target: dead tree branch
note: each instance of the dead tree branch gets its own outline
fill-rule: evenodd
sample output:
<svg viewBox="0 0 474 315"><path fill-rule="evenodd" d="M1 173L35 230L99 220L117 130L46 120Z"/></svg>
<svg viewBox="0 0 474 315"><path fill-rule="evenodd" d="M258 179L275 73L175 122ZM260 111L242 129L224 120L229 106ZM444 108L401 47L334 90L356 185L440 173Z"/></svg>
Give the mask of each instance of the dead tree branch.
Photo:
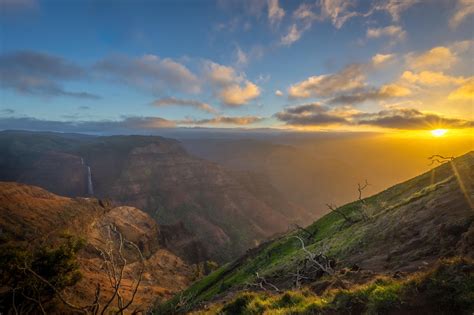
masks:
<svg viewBox="0 0 474 315"><path fill-rule="evenodd" d="M139 247L134 243L125 239L114 225L108 225L108 238L105 249L96 248L103 261L103 269L105 270L109 283L113 290L111 297L106 302L102 308L100 304L101 290L101 285L98 283L96 287L94 299L91 304L84 306L80 306L73 303L63 296L61 292L50 282L37 273L26 264L18 269L29 273L53 290L57 298L68 307L76 311L86 314L109 314L109 309L114 300L117 300L117 309L114 314L123 314L131 305L135 298L142 280L145 267L145 259ZM124 275L124 270L127 264L127 261L123 253L124 247L128 247L134 250L138 255L141 266L138 274L138 278L133 287L132 295L129 301L124 301L121 290L123 289L122 283ZM30 301L35 302L43 313L46 314L43 307L40 296L38 299L26 295L22 292L23 296ZM118 241L117 245L114 240L114 236ZM15 312L18 312L15 306Z"/></svg>
<svg viewBox="0 0 474 315"><path fill-rule="evenodd" d="M362 217L364 221L367 221L368 220L368 216L366 212L367 206L366 200L362 198L363 192L366 188L370 185L366 179L365 182L362 186L359 182L358 185L358 200L360 205L361 206L357 208Z"/></svg>
<svg viewBox="0 0 474 315"><path fill-rule="evenodd" d="M108 277L111 286L113 290L112 296L106 302L101 312L101 315L105 314L108 309L115 299L117 300L117 309L116 314L122 314L133 302L141 282L145 267L144 258L138 246L134 243L125 239L116 226L110 224L108 227L108 235L109 239L107 243L107 248L103 250L97 248L103 260L103 265ZM138 254L141 266L138 278L134 286L130 300L124 303L121 291L124 271L127 261L123 253L124 246L127 246L135 250ZM114 234L118 241L118 250L115 249ZM115 255L115 250L118 254Z"/></svg>
<svg viewBox="0 0 474 315"><path fill-rule="evenodd" d="M306 239L310 239L314 237L314 236L317 232L317 230L315 230L312 232L305 228L300 226L301 225L295 224L294 225L295 229L301 231L306 234Z"/></svg>
<svg viewBox="0 0 474 315"><path fill-rule="evenodd" d="M267 287L270 287L270 289L276 292L281 292L279 288L273 284L267 281L264 277L260 276L258 272L255 273L256 277L256 282L252 283L247 283L246 286L251 287L256 287L261 290L266 291L268 290Z"/></svg>
<svg viewBox="0 0 474 315"><path fill-rule="evenodd" d="M306 248L303 239L298 236L292 236L295 238L299 240L301 244L302 249L306 254L306 258L317 267L321 271L330 275L334 274L334 270L331 265L330 259L329 259L321 252L318 254L313 253Z"/></svg>
<svg viewBox="0 0 474 315"><path fill-rule="evenodd" d="M90 305L82 307L74 304L68 301L64 298L59 290L52 284L47 280L38 274L28 266L27 267L25 263L25 266L20 268L20 269L30 273L31 274L39 280L45 284L53 290L60 301L72 309L79 311L86 314L90 312L88 310L93 306L91 305Z"/></svg>
<svg viewBox="0 0 474 315"><path fill-rule="evenodd" d="M326 205L331 212L334 212L342 216L345 221L350 224L354 223L354 220L352 219L343 212L339 210L339 209L336 205L332 204L326 204Z"/></svg>

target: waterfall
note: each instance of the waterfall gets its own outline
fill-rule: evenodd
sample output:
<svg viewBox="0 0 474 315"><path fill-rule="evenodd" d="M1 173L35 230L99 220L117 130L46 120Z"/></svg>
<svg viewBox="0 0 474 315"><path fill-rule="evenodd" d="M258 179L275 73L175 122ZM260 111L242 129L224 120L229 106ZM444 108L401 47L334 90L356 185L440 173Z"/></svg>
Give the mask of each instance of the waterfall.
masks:
<svg viewBox="0 0 474 315"><path fill-rule="evenodd" d="M92 195L91 196L94 194L93 190L93 186L91 176L91 170L90 166L87 166L87 177L88 175L87 187L88 195Z"/></svg>
<svg viewBox="0 0 474 315"><path fill-rule="evenodd" d="M81 156L81 165L84 165L84 160Z"/></svg>

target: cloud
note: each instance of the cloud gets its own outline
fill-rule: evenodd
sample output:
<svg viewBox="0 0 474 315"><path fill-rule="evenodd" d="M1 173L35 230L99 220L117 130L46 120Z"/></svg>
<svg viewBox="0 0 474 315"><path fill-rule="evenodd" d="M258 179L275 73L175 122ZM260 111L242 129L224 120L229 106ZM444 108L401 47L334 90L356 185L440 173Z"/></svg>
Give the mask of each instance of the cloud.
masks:
<svg viewBox="0 0 474 315"><path fill-rule="evenodd" d="M351 10L355 5L355 1L351 0L321 0L313 4L311 3L301 3L293 13L293 17L296 22L289 27L287 32L280 40L280 44L288 46L299 40L305 31L309 30L314 22L323 22L329 20L335 28L339 29L344 25L346 21L353 17L365 15Z"/></svg>
<svg viewBox="0 0 474 315"><path fill-rule="evenodd" d="M246 53L238 46L236 48L236 62L237 64L242 66L243 65L247 65L247 64L249 60L247 59L249 59Z"/></svg>
<svg viewBox="0 0 474 315"><path fill-rule="evenodd" d="M20 51L16 52L0 55L0 82L2 87L12 89L18 93L48 96L63 96L87 99L99 99L100 97L91 93L70 91L66 90L61 86L60 81L65 81L78 80L84 77L84 70L80 67L60 57L50 55L43 53L31 51Z"/></svg>
<svg viewBox="0 0 474 315"><path fill-rule="evenodd" d="M271 25L278 25L285 15L285 11L279 5L279 1L277 0L268 0L268 18Z"/></svg>
<svg viewBox="0 0 474 315"><path fill-rule="evenodd" d="M345 118L334 113L330 111L330 109L318 103L312 103L296 106L286 108L284 111L276 113L275 117L279 120L286 123L287 125L300 126L324 126L336 124L347 124L348 122Z"/></svg>
<svg viewBox="0 0 474 315"><path fill-rule="evenodd" d="M329 104L352 104L350 105L361 103L368 101L377 101L408 96L411 94L411 90L406 87L394 83L392 84L383 85L379 88L366 88L353 91L352 93L339 95L333 98L328 101Z"/></svg>
<svg viewBox="0 0 474 315"><path fill-rule="evenodd" d="M412 69L419 70L445 70L451 68L451 66L457 62L457 58L456 54L451 51L448 47L439 46L431 49L425 52L420 54L416 54L412 53L408 54L406 58L408 67Z"/></svg>
<svg viewBox="0 0 474 315"><path fill-rule="evenodd" d="M466 18L474 14L474 1L470 0L458 0L457 3L454 14L452 16L449 21L449 24L451 28L455 28L461 24Z"/></svg>
<svg viewBox="0 0 474 315"><path fill-rule="evenodd" d="M368 29L366 34L367 38L373 38L390 37L394 39L401 40L405 39L406 33L400 26L391 25L386 27L378 28L370 28Z"/></svg>
<svg viewBox="0 0 474 315"><path fill-rule="evenodd" d="M368 125L386 128L412 130L427 130L441 128L470 128L474 127L474 121L443 117L437 114L420 112L419 110L407 108L400 108L398 109L385 110L375 113L367 113L359 114L354 117L358 125Z"/></svg>
<svg viewBox="0 0 474 315"><path fill-rule="evenodd" d="M107 134L150 134L164 129L175 128L182 126L213 125L249 125L263 120L263 118L252 116L233 117L221 116L209 119L197 120L188 119L186 120L169 120L159 117L152 117L128 116L118 120L81 121L76 119L65 121L45 120L28 117L0 117L0 130L21 130L44 131L52 131L78 133Z"/></svg>
<svg viewBox="0 0 474 315"><path fill-rule="evenodd" d="M243 105L256 98L260 95L260 91L259 87L250 81L246 81L242 86L238 84L234 84L224 87L218 94L223 103L229 106L239 106Z"/></svg>
<svg viewBox="0 0 474 315"><path fill-rule="evenodd" d="M282 91L280 90L276 90L275 93L276 96L280 97L284 95Z"/></svg>
<svg viewBox="0 0 474 315"><path fill-rule="evenodd" d="M293 13L293 17L297 19L302 20L310 21L318 19L318 15L313 11L313 5L312 5L308 3L302 3Z"/></svg>
<svg viewBox="0 0 474 315"><path fill-rule="evenodd" d="M383 64L393 59L395 55L393 54L377 54L372 57L372 63L374 66L378 66Z"/></svg>
<svg viewBox="0 0 474 315"><path fill-rule="evenodd" d="M459 55L465 53L472 54L474 49L474 39L469 40L455 41L449 45L449 48L454 54Z"/></svg>
<svg viewBox="0 0 474 315"><path fill-rule="evenodd" d="M159 107L168 106L177 106L192 107L208 113L216 113L216 110L210 105L206 103L195 100L183 99L179 99L172 97L168 97L170 98L164 98L158 99L152 102L152 105Z"/></svg>
<svg viewBox="0 0 474 315"><path fill-rule="evenodd" d="M440 128L470 128L474 127L474 121L445 117L438 114L430 113L425 113L413 108L395 108L372 113L356 111L351 107L346 107L335 109L328 108L318 103L311 103L287 108L283 111L275 114L276 118L284 122L288 125L297 126L312 126L316 127L321 126L336 125L334 124L351 126L366 125L384 128L411 130L428 130Z"/></svg>
<svg viewBox="0 0 474 315"><path fill-rule="evenodd" d="M87 110L92 109L88 106L79 106L78 109L81 110Z"/></svg>
<svg viewBox="0 0 474 315"><path fill-rule="evenodd" d="M377 11L387 11L392 17L393 21L399 21L401 13L420 1L421 0L374 0L374 5L370 8L368 12L358 12L354 10L357 4L357 0L320 0L315 3L301 3L293 13L293 18L303 24L301 25L295 24L290 28L288 33L283 37L285 41L281 40L281 43L291 44L299 39L305 31L309 29L314 21L321 22L329 20L336 29L340 29L350 19L354 17L368 17ZM370 29L367 35L370 38L377 38L383 36L390 36L397 39L402 39L406 36L406 32L399 26L388 26L388 27L377 29Z"/></svg>
<svg viewBox="0 0 474 315"><path fill-rule="evenodd" d="M280 42L280 44L285 46L289 46L300 39L303 33L306 29L305 28L299 29L297 25L296 24L292 24L289 28L287 33L281 37Z"/></svg>
<svg viewBox="0 0 474 315"><path fill-rule="evenodd" d="M405 11L414 5L422 1L418 0L382 0L374 6L373 10L378 10L385 11L390 14L393 20L395 21L399 21L402 12Z"/></svg>
<svg viewBox="0 0 474 315"><path fill-rule="evenodd" d="M467 80L463 77L458 77L447 75L442 72L424 71L418 72L420 73L415 73L410 71L406 71L401 75L401 80L405 81L412 84L417 84L427 86L439 86L454 85L458 85L463 84Z"/></svg>
<svg viewBox="0 0 474 315"><path fill-rule="evenodd" d="M353 64L346 67L337 73L310 77L305 80L290 86L288 93L290 98L300 98L321 97L330 96L334 94L352 90L364 87L366 79L364 65L357 64Z"/></svg>
<svg viewBox="0 0 474 315"><path fill-rule="evenodd" d="M120 120L81 121L62 121L44 120L28 117L9 117L5 118L0 118L0 123L1 129L6 130L10 129L21 130L48 131L73 132L86 133L108 134L135 133L142 133L151 132L158 129L165 128L173 128L177 126L175 122L158 117L125 117Z"/></svg>
<svg viewBox="0 0 474 315"><path fill-rule="evenodd" d="M216 92L216 94L223 104L232 107L236 107L244 105L258 97L260 94L260 88L252 82L246 79L244 73L237 73L232 67L221 65L207 60L204 65L204 72L206 76Z"/></svg>
<svg viewBox="0 0 474 315"><path fill-rule="evenodd" d="M471 79L464 84L460 87L448 95L448 100L457 101L470 101L472 105L472 103L474 99L474 79L471 78Z"/></svg>
<svg viewBox="0 0 474 315"><path fill-rule="evenodd" d="M0 114L5 115L11 115L15 113L15 110L8 108L4 108L6 109L0 109Z"/></svg>
<svg viewBox="0 0 474 315"><path fill-rule="evenodd" d="M236 117L222 116L218 116L210 119L203 119L199 120L191 119L183 120L176 122L180 125L238 125L240 126L253 124L259 122L264 119L259 117L253 116L240 116Z"/></svg>
<svg viewBox="0 0 474 315"><path fill-rule="evenodd" d="M354 5L355 7L355 2L350 0L321 0L320 5L321 9L320 14L321 19L330 19L333 25L339 30L347 20L355 16L359 15L359 13L350 10Z"/></svg>
<svg viewBox="0 0 474 315"><path fill-rule="evenodd" d="M199 79L184 65L169 58L161 58L155 55L143 55L142 57L134 58L123 56L113 56L102 60L96 63L94 67L97 73L106 77L114 81L129 85L138 88L148 90L156 94L159 94L170 89L182 92L193 93L199 93L201 88Z"/></svg>

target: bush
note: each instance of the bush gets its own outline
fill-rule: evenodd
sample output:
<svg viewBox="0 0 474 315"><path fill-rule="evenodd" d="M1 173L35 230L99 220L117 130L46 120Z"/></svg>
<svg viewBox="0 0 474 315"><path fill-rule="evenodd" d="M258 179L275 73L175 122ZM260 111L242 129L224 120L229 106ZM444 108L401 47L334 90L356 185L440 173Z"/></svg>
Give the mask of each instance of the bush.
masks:
<svg viewBox="0 0 474 315"><path fill-rule="evenodd" d="M224 306L221 310L223 314L233 315L244 314L248 314L245 312L249 303L253 300L254 296L250 294L243 294Z"/></svg>
<svg viewBox="0 0 474 315"><path fill-rule="evenodd" d="M53 300L55 296L55 291L50 286L33 274L35 273L50 283L57 291L61 291L65 288L74 285L80 280L81 276L76 258L76 254L84 245L84 241L70 236L64 236L63 241L58 247L45 246L41 246L32 250L23 244L6 244L0 247L0 277L2 292L0 295L0 313L9 311L13 309L13 299L14 297L16 307L27 313L30 312L35 313L40 306ZM38 302L33 302L32 298Z"/></svg>

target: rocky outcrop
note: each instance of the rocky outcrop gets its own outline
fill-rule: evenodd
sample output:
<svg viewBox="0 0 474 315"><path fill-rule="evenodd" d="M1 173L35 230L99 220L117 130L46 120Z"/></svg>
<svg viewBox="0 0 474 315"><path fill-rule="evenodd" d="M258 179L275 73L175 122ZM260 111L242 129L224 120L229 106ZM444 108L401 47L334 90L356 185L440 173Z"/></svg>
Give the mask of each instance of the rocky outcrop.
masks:
<svg viewBox="0 0 474 315"><path fill-rule="evenodd" d="M181 259L165 248L161 242L160 232L157 223L148 215L135 207L108 207L107 203L91 198L78 198L72 199L55 195L35 186L0 181L0 245L19 243L27 243L34 247L38 244L55 244L64 233L84 239L86 243L85 248L79 252L78 259L83 278L72 289L69 295L77 305L86 305L93 301L96 284L101 283L102 303L112 294L112 288L108 285L109 281L104 270L103 262L98 249L106 249L110 242L117 246L116 240L110 237L109 230L110 225L126 239L139 247L145 259L145 267L142 281L132 308L138 307L145 310L156 299L166 299L188 286L192 276L192 268ZM123 251L126 262L124 273L122 296L127 300L131 297L133 285L136 281L142 265L138 255L131 249L124 247Z"/></svg>

